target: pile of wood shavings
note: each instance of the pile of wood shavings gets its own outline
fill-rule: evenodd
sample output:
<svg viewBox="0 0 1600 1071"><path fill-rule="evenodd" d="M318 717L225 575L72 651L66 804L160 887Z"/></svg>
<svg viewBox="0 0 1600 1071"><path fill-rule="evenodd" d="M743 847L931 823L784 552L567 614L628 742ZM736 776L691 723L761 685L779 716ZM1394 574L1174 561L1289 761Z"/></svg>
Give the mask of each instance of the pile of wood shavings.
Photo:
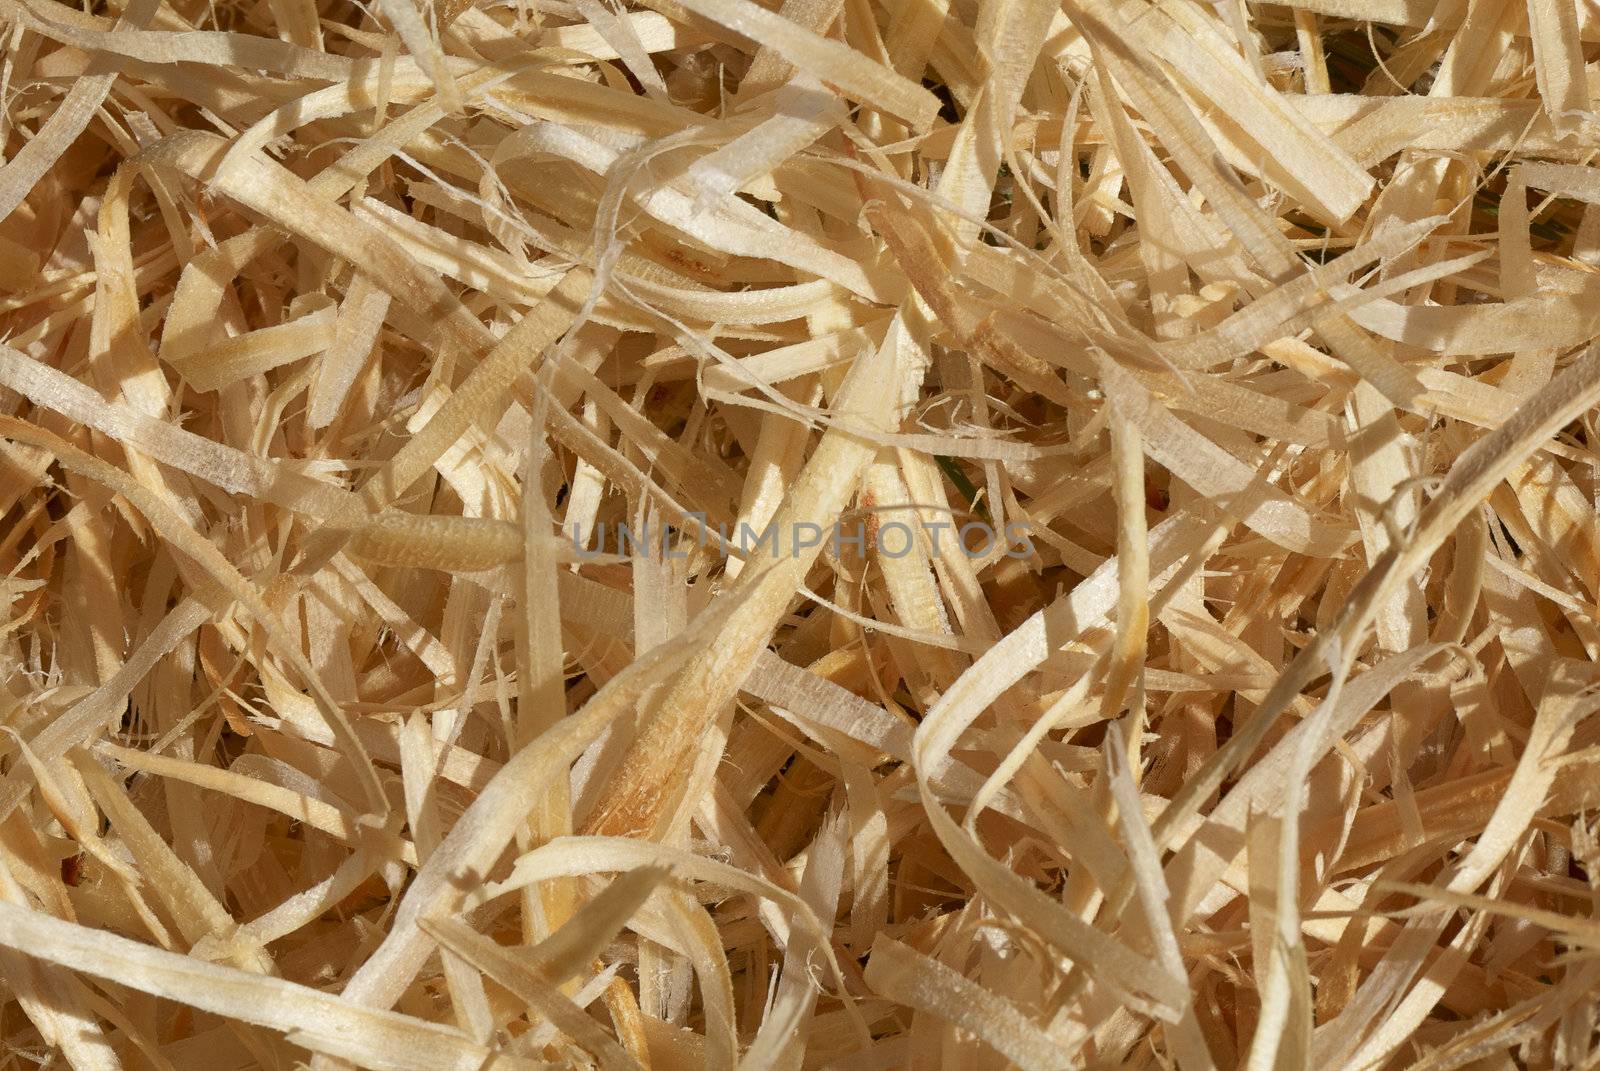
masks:
<svg viewBox="0 0 1600 1071"><path fill-rule="evenodd" d="M1596 15L1573 0L1220 0L637 0L127 1L5 0L0 119L0 1041L5 1068L527 1068L1600 1067L1599 717L1600 184ZM909 550L799 534L913 522ZM940 524L1027 534L1016 544L932 543ZM778 533L772 548L721 545L741 524ZM618 524L673 534L630 546Z"/></svg>

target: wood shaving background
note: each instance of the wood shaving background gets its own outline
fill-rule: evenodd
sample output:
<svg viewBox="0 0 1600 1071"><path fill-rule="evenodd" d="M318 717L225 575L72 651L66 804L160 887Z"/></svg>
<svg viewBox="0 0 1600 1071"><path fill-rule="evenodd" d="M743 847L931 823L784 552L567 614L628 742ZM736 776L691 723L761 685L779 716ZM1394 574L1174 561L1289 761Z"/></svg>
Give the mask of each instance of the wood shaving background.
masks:
<svg viewBox="0 0 1600 1071"><path fill-rule="evenodd" d="M1600 669L1600 168L1600 21L1576 0L1219 0L377 0L129 0L128 4L3 0L0 131L0 1062L11 1068L936 1068L1600 1067ZM772 529L771 545L725 547L729 533ZM672 533L641 550L617 526Z"/></svg>

